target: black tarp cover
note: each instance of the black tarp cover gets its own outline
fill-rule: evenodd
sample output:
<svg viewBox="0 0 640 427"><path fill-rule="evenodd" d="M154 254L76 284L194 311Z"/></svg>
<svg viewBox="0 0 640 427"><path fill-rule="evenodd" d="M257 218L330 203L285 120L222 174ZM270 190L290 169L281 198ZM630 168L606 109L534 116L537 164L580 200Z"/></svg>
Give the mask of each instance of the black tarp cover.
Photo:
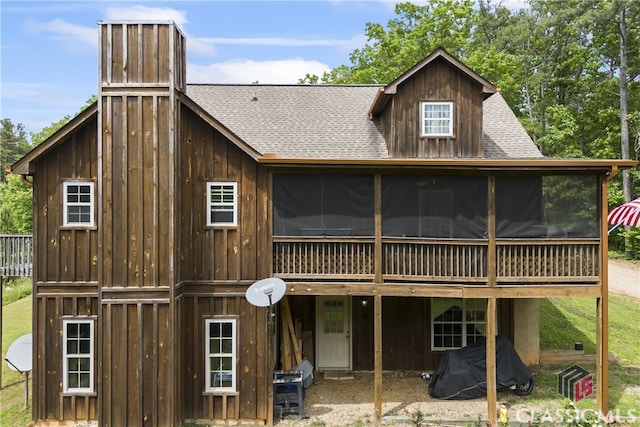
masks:
<svg viewBox="0 0 640 427"><path fill-rule="evenodd" d="M437 369L431 378L428 390L430 396L438 399L465 400L477 398L486 395L486 339L480 339L474 343L460 349L446 351ZM496 336L496 360L497 382L498 389L518 384L524 384L532 378L532 371L524 364L508 339L501 336Z"/></svg>

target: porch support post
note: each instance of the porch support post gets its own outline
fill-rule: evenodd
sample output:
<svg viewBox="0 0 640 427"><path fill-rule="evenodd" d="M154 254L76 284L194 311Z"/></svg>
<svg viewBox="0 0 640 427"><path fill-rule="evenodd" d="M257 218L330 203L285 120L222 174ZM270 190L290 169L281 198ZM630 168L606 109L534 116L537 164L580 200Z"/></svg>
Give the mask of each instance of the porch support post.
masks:
<svg viewBox="0 0 640 427"><path fill-rule="evenodd" d="M597 407L601 414L608 414L608 239L607 235L608 197L608 184L607 179L603 179L601 189L601 201L600 260L600 271L601 295L596 301L597 314L596 337L596 395Z"/></svg>
<svg viewBox="0 0 640 427"><path fill-rule="evenodd" d="M497 389L496 366L496 343L495 338L497 329L496 324L496 297L491 297L487 299L487 313L486 348L486 377L488 414L490 426L494 427L497 426ZM488 234L487 273L488 287L494 287L496 286L497 266L496 228L495 207L495 176L489 176L488 183Z"/></svg>
<svg viewBox="0 0 640 427"><path fill-rule="evenodd" d="M375 416L375 425L379 427L382 423L382 308L381 295L377 294L374 297L374 394Z"/></svg>
<svg viewBox="0 0 640 427"><path fill-rule="evenodd" d="M496 342L495 338L496 334L496 299L493 297L487 299L487 321L486 344L486 377L488 414L489 418L490 426L497 427L497 391L496 368Z"/></svg>

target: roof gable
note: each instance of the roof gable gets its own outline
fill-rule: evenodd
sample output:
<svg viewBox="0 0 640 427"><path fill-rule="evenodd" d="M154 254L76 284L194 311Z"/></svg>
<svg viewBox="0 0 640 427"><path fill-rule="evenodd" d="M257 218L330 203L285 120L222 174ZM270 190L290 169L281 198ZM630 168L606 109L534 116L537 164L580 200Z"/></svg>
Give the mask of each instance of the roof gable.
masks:
<svg viewBox="0 0 640 427"><path fill-rule="evenodd" d="M482 86L483 93L488 96L498 91L497 87L482 77L470 68L454 57L443 48L437 48L429 55L386 86L381 87L371 105L368 113L372 117L380 113L389 100L391 96L397 93L398 87L435 62L439 60L443 60L475 82Z"/></svg>
<svg viewBox="0 0 640 427"><path fill-rule="evenodd" d="M86 123L93 115L97 115L98 109L98 103L94 102L93 104L86 108L39 145L34 148L14 164L11 167L11 173L26 175L32 172L31 167L32 163L59 144L75 131Z"/></svg>
<svg viewBox="0 0 640 427"><path fill-rule="evenodd" d="M474 80L483 86L483 91L489 94L497 92L497 88L487 80L482 77L450 54L444 48L437 48L432 53L412 67L391 83L385 86L384 90L385 94L395 94L399 85L436 60L441 58L447 61L453 66L465 74L471 79Z"/></svg>

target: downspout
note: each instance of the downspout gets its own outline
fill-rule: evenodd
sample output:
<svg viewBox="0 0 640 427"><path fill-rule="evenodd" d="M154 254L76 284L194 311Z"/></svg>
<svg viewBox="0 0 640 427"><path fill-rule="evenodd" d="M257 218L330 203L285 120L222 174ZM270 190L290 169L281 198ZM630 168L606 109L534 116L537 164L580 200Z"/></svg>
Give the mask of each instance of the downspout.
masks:
<svg viewBox="0 0 640 427"><path fill-rule="evenodd" d="M28 180L27 178L28 174L20 174L20 176L21 182L30 187L33 187L33 182ZM7 166L6 168L5 166L5 172L7 175L11 174L15 174L14 173L12 170L11 166Z"/></svg>
<svg viewBox="0 0 640 427"><path fill-rule="evenodd" d="M597 318L596 333L597 346L596 361L596 402L599 413L604 414L608 414L608 240L607 227L608 195L608 182L618 174L619 170L618 165L612 165L611 171L603 178L601 185L601 224L600 239L601 243L600 248L600 296L596 301L596 314Z"/></svg>
<svg viewBox="0 0 640 427"><path fill-rule="evenodd" d="M22 174L20 176L22 182L26 185L30 187L33 187L33 182L28 180L26 177L30 175Z"/></svg>

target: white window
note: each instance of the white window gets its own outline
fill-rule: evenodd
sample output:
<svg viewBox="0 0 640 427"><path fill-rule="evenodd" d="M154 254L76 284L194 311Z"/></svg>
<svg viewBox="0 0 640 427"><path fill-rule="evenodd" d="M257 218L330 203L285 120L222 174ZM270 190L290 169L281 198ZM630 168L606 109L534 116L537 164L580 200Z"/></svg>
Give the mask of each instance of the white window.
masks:
<svg viewBox="0 0 640 427"><path fill-rule="evenodd" d="M237 183L233 182L209 182L207 185L207 193L208 197L207 208L207 225L212 226L233 226L237 225Z"/></svg>
<svg viewBox="0 0 640 427"><path fill-rule="evenodd" d="M63 225L68 226L94 226L94 183L90 182L72 182L71 181L63 183Z"/></svg>
<svg viewBox="0 0 640 427"><path fill-rule="evenodd" d="M453 102L423 102L421 105L421 136L453 136Z"/></svg>
<svg viewBox="0 0 640 427"><path fill-rule="evenodd" d="M432 350L443 350L460 348L475 342L480 337L484 337L486 333L486 300L480 299L438 298L432 298L431 303L432 335Z"/></svg>
<svg viewBox="0 0 640 427"><path fill-rule="evenodd" d="M76 319L63 320L63 392L93 392L94 390L94 323L92 319L80 320Z"/></svg>
<svg viewBox="0 0 640 427"><path fill-rule="evenodd" d="M232 318L218 318L214 319L206 319L205 323L206 331L206 338L205 351L206 361L205 363L206 391L211 392L236 392L236 386L236 319Z"/></svg>

